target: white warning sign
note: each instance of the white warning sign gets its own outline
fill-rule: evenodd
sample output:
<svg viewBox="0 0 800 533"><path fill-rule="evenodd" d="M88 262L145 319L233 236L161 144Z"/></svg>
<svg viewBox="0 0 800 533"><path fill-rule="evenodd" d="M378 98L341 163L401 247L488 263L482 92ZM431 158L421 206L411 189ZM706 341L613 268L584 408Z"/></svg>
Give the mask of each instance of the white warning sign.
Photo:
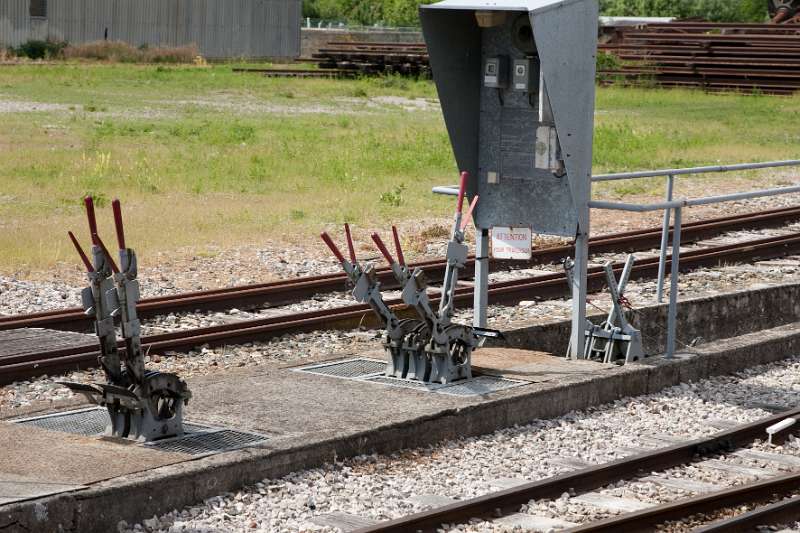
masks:
<svg viewBox="0 0 800 533"><path fill-rule="evenodd" d="M519 227L515 228L507 227L494 227L491 231L491 245L492 257L498 259L527 260L531 259L532 253L532 230L528 227Z"/></svg>

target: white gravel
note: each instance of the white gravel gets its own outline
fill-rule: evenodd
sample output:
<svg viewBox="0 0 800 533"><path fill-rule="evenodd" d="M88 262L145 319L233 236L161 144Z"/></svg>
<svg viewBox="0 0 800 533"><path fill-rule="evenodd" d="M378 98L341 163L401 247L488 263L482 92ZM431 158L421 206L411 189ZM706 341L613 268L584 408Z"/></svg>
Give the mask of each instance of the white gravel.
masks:
<svg viewBox="0 0 800 533"><path fill-rule="evenodd" d="M288 531L328 531L310 521L319 514L342 512L380 521L424 509L415 499L426 494L463 500L498 489L507 479L534 480L545 478L566 470L558 461L565 458L577 458L592 463L606 462L623 455L624 446L649 446L654 435L667 435L682 439L696 438L719 430L712 427L716 420L742 424L769 415L752 404L756 402L793 406L800 400L800 357L788 361L751 369L736 375L677 386L653 395L624 399L607 405L520 427L509 428L481 437L450 441L436 447L403 451L389 456L367 455L263 482L231 494L224 494L197 505L134 525L129 531L209 532L223 530ZM533 503L522 510L577 521L602 517L604 513L567 495L558 501ZM675 498L680 492L641 482L604 489L605 493L654 502ZM671 476L682 475L724 485L742 482L742 478L698 465L671 470ZM785 446L768 450L800 457L800 441L793 440ZM472 526L472 531L504 530L487 523ZM767 446L759 441L753 448L767 450ZM725 461L744 462L731 455Z"/></svg>

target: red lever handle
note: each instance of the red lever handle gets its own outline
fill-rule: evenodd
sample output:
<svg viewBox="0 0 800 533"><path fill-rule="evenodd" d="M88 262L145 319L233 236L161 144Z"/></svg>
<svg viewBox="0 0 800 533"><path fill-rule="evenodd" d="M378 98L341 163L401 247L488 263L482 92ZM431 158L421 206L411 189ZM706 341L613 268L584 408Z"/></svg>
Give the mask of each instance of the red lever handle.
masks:
<svg viewBox="0 0 800 533"><path fill-rule="evenodd" d="M126 247L124 232L123 222L121 208L121 204L119 199L115 199L112 203L113 212L117 238L119 249L122 250L128 249Z"/></svg>
<svg viewBox="0 0 800 533"><path fill-rule="evenodd" d="M75 236L71 231L68 231L68 234L75 248L86 268L88 273L93 273L95 270L91 262L86 255Z"/></svg>
<svg viewBox="0 0 800 533"><path fill-rule="evenodd" d="M459 190L457 208L457 213L461 213L463 209L463 203L466 192L466 187L469 176L468 172L465 171L461 173Z"/></svg>
<svg viewBox="0 0 800 533"><path fill-rule="evenodd" d="M98 234L94 234L92 238L96 240L98 246L100 247L111 267L112 271L117 275L120 271L106 247Z"/></svg>
<svg viewBox="0 0 800 533"><path fill-rule="evenodd" d="M356 255L354 247L350 229L349 224L345 223L344 226L349 253L350 259L352 264L356 265Z"/></svg>
<svg viewBox="0 0 800 533"><path fill-rule="evenodd" d="M332 252L341 263L345 263L345 259L341 252L327 233L328 232L323 232L320 236Z"/></svg>
<svg viewBox="0 0 800 533"><path fill-rule="evenodd" d="M402 249L398 232L396 227L392 225L392 229L395 249L398 259L398 263L402 266L406 265Z"/></svg>
<svg viewBox="0 0 800 533"><path fill-rule="evenodd" d="M379 250L386 260L390 265L394 263L394 259L377 233L373 233L371 236L373 241L374 241Z"/></svg>
<svg viewBox="0 0 800 533"><path fill-rule="evenodd" d="M90 195L84 198L84 202L86 209L88 222L93 244L96 245L99 243L94 239L98 232L93 199Z"/></svg>
<svg viewBox="0 0 800 533"><path fill-rule="evenodd" d="M466 215L463 220L460 228L462 232L466 229L472 218L474 210L479 199L479 195L476 195L471 203L469 207Z"/></svg>

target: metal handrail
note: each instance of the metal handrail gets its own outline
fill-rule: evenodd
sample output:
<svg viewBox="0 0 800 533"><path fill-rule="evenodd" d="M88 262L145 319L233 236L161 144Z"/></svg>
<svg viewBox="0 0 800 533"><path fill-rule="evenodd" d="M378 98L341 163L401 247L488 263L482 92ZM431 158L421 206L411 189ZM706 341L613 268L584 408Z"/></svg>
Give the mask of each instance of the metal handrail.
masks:
<svg viewBox="0 0 800 533"><path fill-rule="evenodd" d="M783 187L689 199L673 200L674 181L678 175L758 169L792 166L800 166L800 160L784 160L771 162L713 166L601 175L592 178L592 182L663 176L668 177L667 186L666 201L652 204L636 204L632 203L599 201L592 200L588 204L589 208L638 212L648 212L664 210L657 290L657 302L662 302L666 271L666 254L668 245L670 226L670 215L673 211L675 218L672 241L672 254L670 278L670 296L668 314L666 358L672 358L675 352L677 313L677 300L680 253L680 238L683 208L688 207L787 194L800 193L800 186Z"/></svg>
<svg viewBox="0 0 800 533"><path fill-rule="evenodd" d="M682 175L709 173L721 173L735 171L794 166L800 166L800 159L756 163L749 163L682 168L597 175L591 177L591 182L597 182L656 177L667 177L666 190L666 201L649 204L640 204L591 200L587 203L589 208L635 212L648 212L664 210L657 290L657 302L662 302L666 270L666 257L669 240L671 212L674 212L675 221L672 237L672 254L670 278L670 297L668 314L666 358L672 358L675 352L677 312L677 289L680 255L680 239L683 207L688 207L787 194L800 193L800 185L689 199L673 200L674 184L676 177ZM432 189L435 194L458 195L458 186L439 186Z"/></svg>
<svg viewBox="0 0 800 533"><path fill-rule="evenodd" d="M746 163L727 165L706 166L656 170L604 174L592 176L591 181L596 182L611 181L652 177L664 177L693 174L729 172L733 171L794 166L800 166L800 159L754 163ZM458 186L454 185L432 187L433 194L458 195Z"/></svg>
<svg viewBox="0 0 800 533"><path fill-rule="evenodd" d="M591 178L591 182L597 182L641 178L652 177L684 175L689 174L714 173L779 167L792 166L800 166L800 160L783 160L779 161L756 163L746 163L738 164L694 167L646 171L641 171L622 173L615 173L598 175Z"/></svg>
<svg viewBox="0 0 800 533"><path fill-rule="evenodd" d="M695 199L684 199L652 204L634 204L619 202L593 201L588 202L589 207L594 209L617 210L637 212L646 212L683 207L688 207L713 204L746 199L774 196L793 193L800 192L800 186L785 187L777 188L715 196L703 197Z"/></svg>

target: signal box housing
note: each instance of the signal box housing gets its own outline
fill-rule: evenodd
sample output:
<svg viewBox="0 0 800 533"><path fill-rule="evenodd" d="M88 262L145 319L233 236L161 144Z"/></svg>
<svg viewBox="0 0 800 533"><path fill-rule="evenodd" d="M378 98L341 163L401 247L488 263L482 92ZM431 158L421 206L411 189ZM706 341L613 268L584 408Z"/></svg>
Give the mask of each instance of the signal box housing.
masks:
<svg viewBox="0 0 800 533"><path fill-rule="evenodd" d="M588 232L595 75L598 11L597 0L496 0L492 1L446 0L419 8L422 26L446 124L459 170L470 172L469 196L480 195L475 218L477 227L485 230L494 226L529 227L537 233L574 237L581 232Z"/></svg>

